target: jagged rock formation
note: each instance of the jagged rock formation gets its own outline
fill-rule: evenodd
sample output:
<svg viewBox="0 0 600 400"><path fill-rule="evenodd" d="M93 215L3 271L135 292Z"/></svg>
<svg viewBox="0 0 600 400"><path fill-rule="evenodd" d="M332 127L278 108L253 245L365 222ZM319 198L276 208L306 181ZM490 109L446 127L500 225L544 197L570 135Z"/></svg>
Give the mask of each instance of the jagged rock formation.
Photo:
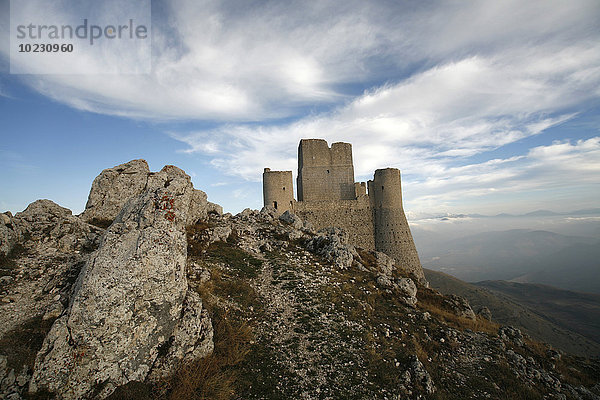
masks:
<svg viewBox="0 0 600 400"><path fill-rule="evenodd" d="M113 221L128 200L139 195L148 189L148 184L155 173L150 172L146 161L140 159L130 161L115 167L103 170L101 174L94 179L85 209L81 216L86 222L109 223ZM222 208L218 205L208 202L206 194L194 188L192 206L188 216L188 223L195 223L197 219L205 217L208 212L222 213Z"/></svg>
<svg viewBox="0 0 600 400"><path fill-rule="evenodd" d="M101 397L111 393L116 387L132 381L145 381L158 355L159 349L171 340L177 349L169 351L168 356L182 358L188 352L180 347L193 347L202 339L211 340L211 331L199 329L191 337L184 326L179 330L189 334L174 336L175 329L180 322L187 291L185 272L187 246L185 232L193 189L190 179L183 171L169 165L158 173L150 176L142 194L129 200L104 235L98 251L88 261L78 279L73 297L66 313L57 320L48 335L37 357L29 392L35 392L42 388L66 398L88 398L94 393ZM188 305L188 312L194 312L198 321L195 325L204 327L201 300L190 298L192 306ZM196 356L202 356L211 350L209 345L202 345L205 353L197 352Z"/></svg>
<svg viewBox="0 0 600 400"><path fill-rule="evenodd" d="M85 209L81 216L87 222L95 220L99 221L106 220L112 221L121 210L123 206L129 199L142 193L146 186L150 173L147 161L139 159L130 161L115 167L103 170L101 174L96 177L93 182Z"/></svg>

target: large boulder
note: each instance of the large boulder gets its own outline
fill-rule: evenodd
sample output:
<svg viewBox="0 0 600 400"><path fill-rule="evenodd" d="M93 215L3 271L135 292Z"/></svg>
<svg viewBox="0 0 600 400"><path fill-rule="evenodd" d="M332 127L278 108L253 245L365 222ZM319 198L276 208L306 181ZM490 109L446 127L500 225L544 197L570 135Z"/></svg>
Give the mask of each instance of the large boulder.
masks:
<svg viewBox="0 0 600 400"><path fill-rule="evenodd" d="M221 215L223 214L223 210L221 206L217 204L213 203L207 201L207 197L206 193L200 190L194 189L192 195L192 199L190 203L190 209L188 215L187 225L192 225L196 223L200 220L206 219L209 213L213 213Z"/></svg>
<svg viewBox="0 0 600 400"><path fill-rule="evenodd" d="M166 166L158 173L149 176L143 192L126 203L104 235L99 248L85 265L76 283L68 309L54 324L37 356L30 388L32 394L42 389L54 393L61 399L105 398L117 387L132 381L143 381L148 378L154 365L173 367L175 361L185 359L187 355L198 356L210 351L211 334L204 313L194 307L184 307L184 300L198 305L198 299L187 296L187 283L185 273L187 246L185 229L194 192L189 176L176 167ZM159 360L159 353L164 356L165 348L167 360Z"/></svg>

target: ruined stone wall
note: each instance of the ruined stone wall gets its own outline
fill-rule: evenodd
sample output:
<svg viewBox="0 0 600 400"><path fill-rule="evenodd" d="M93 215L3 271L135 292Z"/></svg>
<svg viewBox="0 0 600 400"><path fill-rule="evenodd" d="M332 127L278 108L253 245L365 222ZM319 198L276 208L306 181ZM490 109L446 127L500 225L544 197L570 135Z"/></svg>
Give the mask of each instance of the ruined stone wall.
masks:
<svg viewBox="0 0 600 400"><path fill-rule="evenodd" d="M338 227L343 229L349 234L349 243L368 250L375 250L375 234L373 222L373 213L368 196L362 196L355 200L320 201L316 202L295 202L293 212L297 214L300 218L307 220L317 229L332 227Z"/></svg>
<svg viewBox="0 0 600 400"><path fill-rule="evenodd" d="M263 174L263 193L264 205L268 205L274 207L280 213L287 211L292 209L293 195L293 180L291 171L272 171L268 168L265 168Z"/></svg>
<svg viewBox="0 0 600 400"><path fill-rule="evenodd" d="M361 196L367 195L367 190L366 183L364 182L357 182L353 185L355 185L355 197L357 198Z"/></svg>
<svg viewBox="0 0 600 400"><path fill-rule="evenodd" d="M322 201L351 200L356 198L354 182L354 175L351 143L333 143L330 148L325 140L317 139L301 139L298 150L298 174L297 181L298 201Z"/></svg>

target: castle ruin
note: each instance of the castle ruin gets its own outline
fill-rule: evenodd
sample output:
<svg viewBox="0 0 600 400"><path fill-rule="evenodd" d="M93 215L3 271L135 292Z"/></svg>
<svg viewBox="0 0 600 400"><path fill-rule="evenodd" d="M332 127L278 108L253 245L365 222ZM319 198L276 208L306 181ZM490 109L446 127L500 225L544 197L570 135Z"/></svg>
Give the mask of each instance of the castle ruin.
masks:
<svg viewBox="0 0 600 400"><path fill-rule="evenodd" d="M402 205L401 180L400 170L393 168L379 169L375 171L373 180L366 182L354 182L354 172L351 143L333 142L330 148L326 141L321 139L301 139L298 150L297 200L294 199L292 171L271 171L268 167L263 170L263 191L264 205L274 207L278 213L289 211L310 222L315 228L338 227L344 229L348 234L350 243L367 250L376 250L384 253L395 259L399 265L424 281L424 276L418 255Z"/></svg>

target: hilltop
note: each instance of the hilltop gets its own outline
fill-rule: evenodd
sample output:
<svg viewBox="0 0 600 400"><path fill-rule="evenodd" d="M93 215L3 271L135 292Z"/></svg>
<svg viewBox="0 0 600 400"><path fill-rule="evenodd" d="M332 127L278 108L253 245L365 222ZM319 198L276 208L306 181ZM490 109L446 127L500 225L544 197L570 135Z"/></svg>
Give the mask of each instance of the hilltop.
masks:
<svg viewBox="0 0 600 400"><path fill-rule="evenodd" d="M5 398L220 399L376 399L553 398L586 399L600 396L600 362L577 357L536 341L515 327L498 324L484 307L473 308L463 296L441 294L388 255L349 244L347 232L334 228L318 230L291 212L280 215L272 208L244 211L237 215L223 214L220 207L207 201L205 193L193 188L188 175L171 165L157 173L149 172L143 159L105 170L94 182L86 210L80 217L48 200L39 200L17 215L5 213L0 220L2 287L0 309L0 391Z"/></svg>

